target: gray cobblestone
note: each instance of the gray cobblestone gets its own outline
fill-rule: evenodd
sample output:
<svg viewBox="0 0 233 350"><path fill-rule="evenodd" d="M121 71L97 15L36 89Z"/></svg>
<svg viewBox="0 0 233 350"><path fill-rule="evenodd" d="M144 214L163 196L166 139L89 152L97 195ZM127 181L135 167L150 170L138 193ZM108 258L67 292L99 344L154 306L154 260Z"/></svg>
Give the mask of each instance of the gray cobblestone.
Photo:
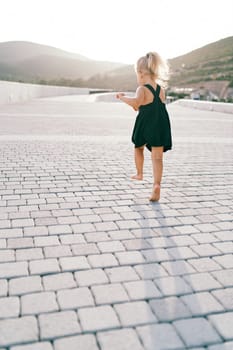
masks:
<svg viewBox="0 0 233 350"><path fill-rule="evenodd" d="M13 219L11 222L11 224L13 228L18 227L23 227L34 226L34 223L33 219Z"/></svg>
<svg viewBox="0 0 233 350"><path fill-rule="evenodd" d="M73 232L74 233L80 234L82 233L91 232L95 231L95 228L93 224L91 223L81 223L79 224L71 225Z"/></svg>
<svg viewBox="0 0 233 350"><path fill-rule="evenodd" d="M150 244L144 239L130 239L128 240L123 240L122 242L124 246L125 246L127 250L136 250L147 249L151 248Z"/></svg>
<svg viewBox="0 0 233 350"><path fill-rule="evenodd" d="M67 290L58 291L57 296L58 302L60 306L61 309L76 309L81 307L85 307L94 305L94 301L92 295L90 291L87 287L82 287L84 288L65 289Z"/></svg>
<svg viewBox="0 0 233 350"><path fill-rule="evenodd" d="M37 247L41 247L52 246L59 245L60 244L59 240L57 236L44 236L42 237L35 237L34 239L36 248Z"/></svg>
<svg viewBox="0 0 233 350"><path fill-rule="evenodd" d="M207 320L203 318L195 318L193 319L179 320L174 322L174 325L176 329L188 347L206 346L207 345L216 343L221 341L221 339L218 334L215 330Z"/></svg>
<svg viewBox="0 0 233 350"><path fill-rule="evenodd" d="M2 262L6 262L15 261L15 255L14 250L13 250L7 249L9 250L4 250L0 251L0 263Z"/></svg>
<svg viewBox="0 0 233 350"><path fill-rule="evenodd" d="M105 231L107 232L112 230L116 230L118 228L115 222L111 221L106 221L108 222L101 222L93 224L95 225L95 226L93 230L91 231Z"/></svg>
<svg viewBox="0 0 233 350"><path fill-rule="evenodd" d="M197 228L200 232L205 232L203 233L207 232L210 233L208 232L213 232L218 231L218 227L216 226L216 222L215 224L207 223L202 223L204 224L200 224L194 225L196 229Z"/></svg>
<svg viewBox="0 0 233 350"><path fill-rule="evenodd" d="M91 223L100 222L102 221L100 216L95 214L90 214L92 215L85 215L79 216L80 222L83 223Z"/></svg>
<svg viewBox="0 0 233 350"><path fill-rule="evenodd" d="M11 350L53 350L52 344L49 342L39 342L41 343L36 343L32 344L16 346L12 347Z"/></svg>
<svg viewBox="0 0 233 350"><path fill-rule="evenodd" d="M125 249L121 242L119 241L110 241L108 242L101 242L97 243L97 245L101 253L110 253L122 251L125 251Z"/></svg>
<svg viewBox="0 0 233 350"><path fill-rule="evenodd" d="M6 297L0 299L0 319L3 318L7 318L16 317L18 316L20 311L20 307L19 298L17 297Z"/></svg>
<svg viewBox="0 0 233 350"><path fill-rule="evenodd" d="M209 258L202 258L198 259L192 259L188 260L188 263L195 268L197 272L206 272L218 270L222 270L221 269L220 265L216 263L213 259Z"/></svg>
<svg viewBox="0 0 233 350"><path fill-rule="evenodd" d="M53 235L66 234L71 234L72 232L72 230L70 226L68 225L63 225L59 224L61 225L48 226L49 235Z"/></svg>
<svg viewBox="0 0 233 350"><path fill-rule="evenodd" d="M144 301L136 301L134 302L118 304L114 305L114 307L120 319L121 324L125 327L132 326L136 326L144 324L153 323L157 322L157 318L156 317L152 312L148 304Z"/></svg>
<svg viewBox="0 0 233 350"><path fill-rule="evenodd" d="M116 231L109 231L108 233L110 237L114 240L116 239L117 240L129 239L133 239L134 237L134 235L129 231L131 230L118 230Z"/></svg>
<svg viewBox="0 0 233 350"><path fill-rule="evenodd" d="M76 287L76 283L75 282L72 274L70 273L59 273L61 274L57 274L48 276L45 276L41 279L43 279L43 283L45 290L49 291L53 291L61 289L72 288Z"/></svg>
<svg viewBox="0 0 233 350"><path fill-rule="evenodd" d="M143 280L145 281L137 281L125 282L124 285L128 293L131 300L147 299L154 298L162 296L160 292L157 288L152 281L148 280Z"/></svg>
<svg viewBox="0 0 233 350"><path fill-rule="evenodd" d="M106 254L96 255L89 255L88 257L88 261L89 261L91 266L95 268L100 268L117 266L118 264L117 260L116 259L113 254L107 253Z"/></svg>
<svg viewBox="0 0 233 350"><path fill-rule="evenodd" d="M211 244L200 244L198 245L190 247L201 257L209 257L221 254L220 250L219 250Z"/></svg>
<svg viewBox="0 0 233 350"><path fill-rule="evenodd" d="M73 254L77 256L78 255L83 255L98 254L99 252L99 250L95 243L81 243L80 244L72 245L71 248L73 252Z"/></svg>
<svg viewBox="0 0 233 350"><path fill-rule="evenodd" d="M30 212L26 212L20 211L22 212L16 211L18 212L10 212L9 215L9 219L17 219L26 218L30 218Z"/></svg>
<svg viewBox="0 0 233 350"><path fill-rule="evenodd" d="M176 227L177 231L184 235L187 234L199 233L200 231L199 229L191 225L185 225L181 226L178 226Z"/></svg>
<svg viewBox="0 0 233 350"><path fill-rule="evenodd" d="M57 246L54 246L44 247L44 254L46 258L52 258L68 256L72 256L72 253L70 247L66 245L62 246L61 245Z"/></svg>
<svg viewBox="0 0 233 350"><path fill-rule="evenodd" d="M91 242L95 243L103 241L109 241L110 239L110 231L109 233L103 232L97 232L99 233L93 232L95 233L87 233L85 234L85 238L88 243Z"/></svg>
<svg viewBox="0 0 233 350"><path fill-rule="evenodd" d="M233 237L233 231L227 230L226 231L222 231L214 232L214 236L215 236L221 241L232 241Z"/></svg>
<svg viewBox="0 0 233 350"><path fill-rule="evenodd" d="M43 226L56 225L57 223L57 219L52 217L48 217L44 218L43 217L41 218L36 218L35 221L35 225L38 226Z"/></svg>
<svg viewBox="0 0 233 350"><path fill-rule="evenodd" d="M72 212L73 214L79 216L84 215L88 215L93 214L93 213L92 209L88 208L79 208L77 209L73 209Z"/></svg>
<svg viewBox="0 0 233 350"><path fill-rule="evenodd" d="M118 349L125 350L143 350L143 348L134 329L120 329L122 330L117 330L106 332L98 332L97 337L101 347L101 350L120 350Z"/></svg>
<svg viewBox="0 0 233 350"><path fill-rule="evenodd" d="M0 337L0 346L8 346L17 344L30 342L37 341L39 333L36 318L32 316L27 316L29 317L23 317L15 319L12 319L0 320L0 330L1 328Z"/></svg>
<svg viewBox="0 0 233 350"><path fill-rule="evenodd" d="M73 311L65 311L63 312L56 313L41 315L39 316L40 334L41 339L43 340L52 339L58 337L70 335L80 333L80 327L78 322L76 313Z"/></svg>
<svg viewBox="0 0 233 350"><path fill-rule="evenodd" d="M213 345L208 347L208 350L231 350L233 347L233 341L228 341L230 342L225 342L221 344Z"/></svg>
<svg viewBox="0 0 233 350"><path fill-rule="evenodd" d="M94 286L91 289L95 299L95 301L97 305L106 304L111 304L120 302L124 302L129 300L129 298L125 290L121 284L116 283L114 284L108 284L104 285Z"/></svg>
<svg viewBox="0 0 233 350"><path fill-rule="evenodd" d="M192 267L187 261L183 260L180 260L176 261L162 262L161 265L169 274L170 275L174 276L179 275L183 275L188 274L196 272L195 271Z"/></svg>
<svg viewBox="0 0 233 350"><path fill-rule="evenodd" d="M117 328L121 325L120 324L117 317L115 312L111 306L107 305L105 306L101 306L89 308L79 309L78 314L81 324L83 330L87 332L92 331L94 331L105 330L113 328Z"/></svg>
<svg viewBox="0 0 233 350"><path fill-rule="evenodd" d="M7 263L4 263L0 264L0 278L9 278L13 277L24 276L28 275L28 264L25 262L11 262Z"/></svg>
<svg viewBox="0 0 233 350"><path fill-rule="evenodd" d="M164 296L168 296L177 295L177 296L191 293L192 292L192 288L186 283L184 279L179 276L168 276L170 277L156 278L154 282Z"/></svg>
<svg viewBox="0 0 233 350"><path fill-rule="evenodd" d="M172 259L180 260L198 257L198 256L191 248L187 247L176 247L172 248L168 248L167 250L167 253L171 255L174 258Z"/></svg>
<svg viewBox="0 0 233 350"><path fill-rule="evenodd" d="M179 298L175 297L169 297L167 298L152 300L149 302L150 306L158 319L161 322L171 322L178 319L182 319L186 318L191 317L191 313L185 304Z"/></svg>
<svg viewBox="0 0 233 350"><path fill-rule="evenodd" d="M6 228L10 228L11 226L11 221L9 220L0 220L0 227L1 229Z"/></svg>
<svg viewBox="0 0 233 350"><path fill-rule="evenodd" d="M12 295L21 295L35 292L39 292L43 290L43 289L40 276L27 276L29 277L24 277L16 278L9 280L9 294Z"/></svg>
<svg viewBox="0 0 233 350"><path fill-rule="evenodd" d="M23 237L23 229L21 228L10 228L8 229L0 230L0 238L8 238Z"/></svg>
<svg viewBox="0 0 233 350"><path fill-rule="evenodd" d="M209 273L195 273L197 274L192 274L185 276L184 277L184 278L192 288L193 290L197 292L200 291L208 291L208 290L221 288L221 284L213 278L211 274Z"/></svg>
<svg viewBox="0 0 233 350"><path fill-rule="evenodd" d="M219 250L221 252L225 254L230 253L232 253L233 251L233 242L229 242L229 241L227 242L223 242L215 243L213 244L215 248Z"/></svg>
<svg viewBox="0 0 233 350"><path fill-rule="evenodd" d="M66 216L62 217L57 217L58 224L63 225L69 225L76 224L80 223L80 221L78 217L74 216Z"/></svg>
<svg viewBox="0 0 233 350"><path fill-rule="evenodd" d="M215 234L207 233L202 233L200 234L193 234L192 237L194 239L199 243L210 243L208 244L216 242L219 240L213 235Z"/></svg>
<svg viewBox="0 0 233 350"><path fill-rule="evenodd" d="M2 280L4 279L0 280L0 296L6 296L8 291L8 285L7 280Z"/></svg>
<svg viewBox="0 0 233 350"><path fill-rule="evenodd" d="M153 278L166 276L168 275L166 271L160 264L154 263L150 263L146 264L142 264L136 265L134 267L139 276L144 280L147 279L153 279Z"/></svg>
<svg viewBox="0 0 233 350"><path fill-rule="evenodd" d="M217 330L221 336L224 340L232 340L233 338L233 330L232 326L233 320L233 312L226 312L226 313L215 315L208 316L210 321Z"/></svg>
<svg viewBox="0 0 233 350"><path fill-rule="evenodd" d="M36 226L34 227L25 227L24 230L24 236L33 236L31 237L38 236L44 236L48 235L48 228L45 226Z"/></svg>
<svg viewBox="0 0 233 350"><path fill-rule="evenodd" d="M59 237L62 245L63 244L78 244L85 243L85 239L84 239L83 235L79 234L73 234L71 235L60 235Z"/></svg>
<svg viewBox="0 0 233 350"><path fill-rule="evenodd" d="M112 283L117 282L123 282L130 281L139 280L139 276L131 266L124 266L120 267L116 267L104 269L108 277Z"/></svg>
<svg viewBox="0 0 233 350"><path fill-rule="evenodd" d="M34 247L34 243L32 238L11 238L7 240L7 244L8 248L14 248L12 249L23 248L27 248Z"/></svg>
<svg viewBox="0 0 233 350"><path fill-rule="evenodd" d="M37 314L48 312L52 312L58 310L58 307L55 295L55 293L51 292L43 292L39 293L36 293L24 295L21 298L21 303L22 315Z"/></svg>
<svg viewBox="0 0 233 350"><path fill-rule="evenodd" d="M213 257L214 262L215 261L224 268L227 269L233 268L233 254L226 254L228 255L224 255Z"/></svg>
<svg viewBox="0 0 233 350"><path fill-rule="evenodd" d="M233 310L233 288L225 288L227 289L223 289L217 290L212 292L213 296L223 305L225 309L229 311L232 310Z"/></svg>
<svg viewBox="0 0 233 350"><path fill-rule="evenodd" d="M173 260L175 259L170 255L168 253L166 249L162 248L157 248L159 249L151 249L141 250L141 251L147 262L159 262Z"/></svg>
<svg viewBox="0 0 233 350"><path fill-rule="evenodd" d="M0 249L5 248L6 248L7 244L6 246L6 239L0 239Z"/></svg>
<svg viewBox="0 0 233 350"><path fill-rule="evenodd" d="M24 123L24 112L26 107L30 113L50 113L49 99L41 99L18 105L16 110L13 105L3 106L2 125L7 128L6 118L16 118L12 111L20 112L21 123L11 123L11 136L6 133L1 137L0 237L0 347L9 350L13 347L28 350L75 350L79 349L92 350L136 349L151 350L185 350L224 349L226 344L232 343L232 302L233 260L232 256L233 226L232 217L233 173L231 148L225 145L232 143L229 132L232 119L226 114L219 114L220 118L213 112L182 108L174 104L167 105L173 112L173 122L176 129L176 146L166 159L161 199L159 203L150 203L148 199L152 183L150 153L145 151L145 181L130 181L128 174L133 172L132 151L125 138L131 118L127 113L117 124L124 105L92 104L83 101L81 111L79 101L75 101L75 119L85 116L87 124L92 112L111 116L111 128L107 129L110 118L98 119L97 131L100 135L91 136L88 128L83 129L83 122L71 127L73 135L67 138L62 129L56 128L57 118L53 118L53 125L46 128L46 135L27 135L28 127L33 132L35 125L31 126L32 116ZM191 135L186 119L176 117L188 112L194 125ZM58 105L60 112L64 103L57 104L56 99L69 102L66 97L52 99L54 114ZM64 118L60 114L59 121L64 120L68 131L71 126L72 118ZM202 137L200 130L205 129L208 123L209 137ZM101 123L107 121L104 126L108 136L102 135ZM69 103L65 103L66 115L70 116ZM32 315L28 324L24 315ZM112 123L117 126L112 134Z"/></svg>
<svg viewBox="0 0 233 350"><path fill-rule="evenodd" d="M32 211L31 213L31 217L33 218L46 217L50 217L51 215L50 211L46 210L48 211L44 210L39 210L41 211L37 210L39 211Z"/></svg>
<svg viewBox="0 0 233 350"><path fill-rule="evenodd" d="M177 334L174 328L171 324L165 324L158 324L141 326L136 328L137 331L141 339L145 349L150 350L154 350L169 349L167 350L183 349L184 345L181 339Z"/></svg>
<svg viewBox="0 0 233 350"><path fill-rule="evenodd" d="M19 261L28 261L32 260L43 259L43 252L41 248L30 248L26 249L17 249L16 252L16 260Z"/></svg>
<svg viewBox="0 0 233 350"><path fill-rule="evenodd" d="M225 270L217 271L213 271L212 274L214 277L216 279L225 287L233 286L233 269L227 269Z"/></svg>
<svg viewBox="0 0 233 350"><path fill-rule="evenodd" d="M76 350L78 349L83 350L99 350L99 348L96 342L96 339L94 335L90 334L85 334L87 335L81 335L68 337L60 339L54 341L54 349L57 350L68 350L66 349L72 350Z"/></svg>
<svg viewBox="0 0 233 350"><path fill-rule="evenodd" d="M82 271L75 272L75 277L79 286L89 286L97 284L103 284L108 283L108 278L105 272L101 269L94 269L90 270Z"/></svg>
<svg viewBox="0 0 233 350"><path fill-rule="evenodd" d="M188 307L191 311L193 316L200 316L209 314L219 312L224 310L223 306L209 293L207 292L201 292L199 293L182 296L181 299Z"/></svg>
<svg viewBox="0 0 233 350"><path fill-rule="evenodd" d="M115 255L119 261L120 265L126 265L137 264L144 263L145 261L141 252L135 251L129 251L127 252L116 252Z"/></svg>
<svg viewBox="0 0 233 350"><path fill-rule="evenodd" d="M90 266L86 257L81 256L79 257L64 257L59 259L62 270L63 271L71 271L89 269L90 267Z"/></svg>

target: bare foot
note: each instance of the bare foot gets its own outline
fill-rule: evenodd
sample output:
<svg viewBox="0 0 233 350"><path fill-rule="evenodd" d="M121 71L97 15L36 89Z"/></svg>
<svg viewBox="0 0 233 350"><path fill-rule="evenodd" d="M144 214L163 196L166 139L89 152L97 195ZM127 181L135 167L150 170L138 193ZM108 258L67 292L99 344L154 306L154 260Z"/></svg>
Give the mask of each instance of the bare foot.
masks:
<svg viewBox="0 0 233 350"><path fill-rule="evenodd" d="M131 177L131 179L136 180L143 180L143 175L135 175Z"/></svg>
<svg viewBox="0 0 233 350"><path fill-rule="evenodd" d="M160 185L155 185L153 188L153 190L151 196L149 200L153 202L158 201L159 201L160 197Z"/></svg>

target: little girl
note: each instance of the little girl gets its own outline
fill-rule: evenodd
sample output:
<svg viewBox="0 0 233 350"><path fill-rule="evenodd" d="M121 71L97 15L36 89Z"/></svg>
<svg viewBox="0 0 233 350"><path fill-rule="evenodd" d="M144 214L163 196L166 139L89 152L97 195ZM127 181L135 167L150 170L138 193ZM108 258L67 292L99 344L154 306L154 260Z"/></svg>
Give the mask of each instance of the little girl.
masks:
<svg viewBox="0 0 233 350"><path fill-rule="evenodd" d="M143 180L144 147L146 146L151 152L153 170L154 182L150 201L158 201L160 198L160 190L163 168L163 153L172 148L172 142L170 122L165 103L165 92L163 87L166 82L168 74L168 68L166 64L156 52L151 52L138 59L135 68L137 77L138 87L136 91L135 97L131 97L127 96L123 93L118 93L116 97L132 107L135 111L139 111L135 123L132 135L132 141L135 146L135 163L137 171L136 175L131 178L138 180Z"/></svg>

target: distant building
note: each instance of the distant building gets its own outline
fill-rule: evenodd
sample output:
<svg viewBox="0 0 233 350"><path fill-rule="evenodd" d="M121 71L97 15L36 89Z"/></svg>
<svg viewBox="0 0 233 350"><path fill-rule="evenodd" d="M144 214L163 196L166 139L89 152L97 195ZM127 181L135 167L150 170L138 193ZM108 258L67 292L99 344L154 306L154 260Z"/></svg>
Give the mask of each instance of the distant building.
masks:
<svg viewBox="0 0 233 350"><path fill-rule="evenodd" d="M218 96L210 90L206 88L201 87L198 89L193 90L190 94L190 98L194 100L201 100L214 101L218 101L220 100Z"/></svg>

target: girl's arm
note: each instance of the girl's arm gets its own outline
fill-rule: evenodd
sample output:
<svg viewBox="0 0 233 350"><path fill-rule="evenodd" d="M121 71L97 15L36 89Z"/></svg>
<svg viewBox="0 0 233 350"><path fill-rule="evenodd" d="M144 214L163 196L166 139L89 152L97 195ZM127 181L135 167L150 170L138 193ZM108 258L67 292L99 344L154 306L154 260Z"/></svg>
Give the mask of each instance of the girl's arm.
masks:
<svg viewBox="0 0 233 350"><path fill-rule="evenodd" d="M159 97L162 103L165 103L166 102L166 98L165 91L162 87L160 91Z"/></svg>
<svg viewBox="0 0 233 350"><path fill-rule="evenodd" d="M125 94L123 93L118 93L115 97L119 99L130 106L135 110L139 110L137 109L143 104L144 98L144 90L142 86L139 86L137 89L134 97L125 96Z"/></svg>

